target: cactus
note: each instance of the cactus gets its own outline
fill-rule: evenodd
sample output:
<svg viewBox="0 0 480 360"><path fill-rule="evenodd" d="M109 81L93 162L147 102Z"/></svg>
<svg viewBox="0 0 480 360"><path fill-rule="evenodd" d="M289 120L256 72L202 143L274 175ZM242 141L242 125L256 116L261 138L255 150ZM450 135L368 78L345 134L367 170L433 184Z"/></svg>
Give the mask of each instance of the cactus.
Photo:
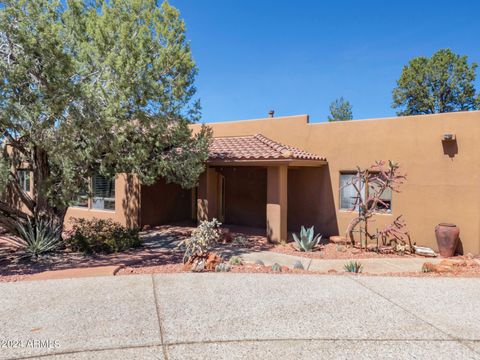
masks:
<svg viewBox="0 0 480 360"><path fill-rule="evenodd" d="M363 266L360 262L354 261L348 261L344 266L345 271L353 273L361 273L363 270Z"/></svg>
<svg viewBox="0 0 480 360"><path fill-rule="evenodd" d="M271 270L274 272L281 272L282 270L281 266L277 263L275 263L271 266Z"/></svg>
<svg viewBox="0 0 480 360"><path fill-rule="evenodd" d="M304 270L304 268L303 264L299 261L298 260L294 263L293 268L293 269Z"/></svg>
<svg viewBox="0 0 480 360"><path fill-rule="evenodd" d="M313 251L314 247L321 241L322 235L318 234L314 237L314 226L313 226L307 230L303 225L299 235L292 233L294 240L298 246L300 251L309 252Z"/></svg>

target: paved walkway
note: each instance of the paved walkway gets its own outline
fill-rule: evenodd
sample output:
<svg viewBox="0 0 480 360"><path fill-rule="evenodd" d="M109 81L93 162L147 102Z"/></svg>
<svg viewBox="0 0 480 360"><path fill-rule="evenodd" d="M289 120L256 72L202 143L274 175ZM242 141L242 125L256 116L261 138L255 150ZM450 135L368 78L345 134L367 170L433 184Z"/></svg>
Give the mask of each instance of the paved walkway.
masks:
<svg viewBox="0 0 480 360"><path fill-rule="evenodd" d="M262 260L266 266L274 263L278 263L292 268L295 262L300 261L305 269L314 271L327 272L332 269L338 272L343 272L345 263L350 260L344 259L310 259L299 256L294 256L275 252L265 251L245 253L240 256L246 261L254 263L258 260ZM359 259L353 259L363 264L363 272L367 273L376 274L407 272L416 272L421 271L422 265L426 262L439 263L441 259L436 258L407 257L403 258L381 258Z"/></svg>
<svg viewBox="0 0 480 360"><path fill-rule="evenodd" d="M6 283L0 284L0 334L1 344L0 359L40 358L53 359L299 359L385 359L480 359L480 279L376 277L358 276L330 276L209 273L205 274L182 274L140 275Z"/></svg>

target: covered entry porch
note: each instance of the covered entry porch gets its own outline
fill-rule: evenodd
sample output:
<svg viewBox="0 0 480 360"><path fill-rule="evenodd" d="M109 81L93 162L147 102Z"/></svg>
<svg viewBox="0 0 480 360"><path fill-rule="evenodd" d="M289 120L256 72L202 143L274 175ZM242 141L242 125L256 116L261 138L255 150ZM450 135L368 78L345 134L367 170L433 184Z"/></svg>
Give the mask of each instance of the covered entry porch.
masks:
<svg viewBox="0 0 480 360"><path fill-rule="evenodd" d="M260 135L215 138L211 150L206 170L200 178L197 194L197 220L203 220L215 218L226 224L266 229L265 234L270 242L278 242L287 241L288 234L289 172L295 169L296 173L309 169L319 168L326 164L325 158L291 147L279 143Z"/></svg>

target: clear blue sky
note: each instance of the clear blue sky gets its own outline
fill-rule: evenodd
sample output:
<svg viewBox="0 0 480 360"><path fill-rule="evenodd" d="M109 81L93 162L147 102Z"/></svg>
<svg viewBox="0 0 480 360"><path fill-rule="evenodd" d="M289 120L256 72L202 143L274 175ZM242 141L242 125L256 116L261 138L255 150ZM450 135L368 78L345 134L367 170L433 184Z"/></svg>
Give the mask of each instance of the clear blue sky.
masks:
<svg viewBox="0 0 480 360"><path fill-rule="evenodd" d="M311 122L327 120L329 102L342 95L353 104L354 119L395 116L395 112L391 107L391 92L404 64L415 56L429 56L439 48L450 48L454 51L468 56L470 61L480 62L480 1L405 1L363 1L203 0L170 0L171 4L179 8L186 23L193 54L200 71L197 81L198 94L202 103L203 122L212 122L265 117L270 109L275 109L277 115L311 114ZM480 83L477 78L477 90Z"/></svg>

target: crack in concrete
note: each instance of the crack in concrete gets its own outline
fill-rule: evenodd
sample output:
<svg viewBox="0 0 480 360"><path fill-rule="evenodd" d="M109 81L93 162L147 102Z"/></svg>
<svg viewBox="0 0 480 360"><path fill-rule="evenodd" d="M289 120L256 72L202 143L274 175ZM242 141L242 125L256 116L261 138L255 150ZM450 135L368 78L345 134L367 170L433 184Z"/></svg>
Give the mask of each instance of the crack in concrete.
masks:
<svg viewBox="0 0 480 360"><path fill-rule="evenodd" d="M168 360L168 354L166 346L164 342L164 330L160 313L159 306L158 296L156 290L156 284L154 275L152 273L151 277L152 281L152 288L154 296L155 305L158 323L159 326L160 336L164 358L166 360Z"/></svg>
<svg viewBox="0 0 480 360"><path fill-rule="evenodd" d="M427 324L436 330L451 338L453 340L465 347L471 351L475 354L480 355L480 352L466 344L465 341L470 341L472 340L463 339L451 334L448 332L439 328L429 321L421 317L407 308L397 303L393 300L389 298L385 295L373 289L359 280L354 277L356 276L349 276L348 278L354 282L360 285L366 289L372 292L378 296L384 299L393 305L398 307L412 316L421 321ZM475 342L479 340L474 340Z"/></svg>

